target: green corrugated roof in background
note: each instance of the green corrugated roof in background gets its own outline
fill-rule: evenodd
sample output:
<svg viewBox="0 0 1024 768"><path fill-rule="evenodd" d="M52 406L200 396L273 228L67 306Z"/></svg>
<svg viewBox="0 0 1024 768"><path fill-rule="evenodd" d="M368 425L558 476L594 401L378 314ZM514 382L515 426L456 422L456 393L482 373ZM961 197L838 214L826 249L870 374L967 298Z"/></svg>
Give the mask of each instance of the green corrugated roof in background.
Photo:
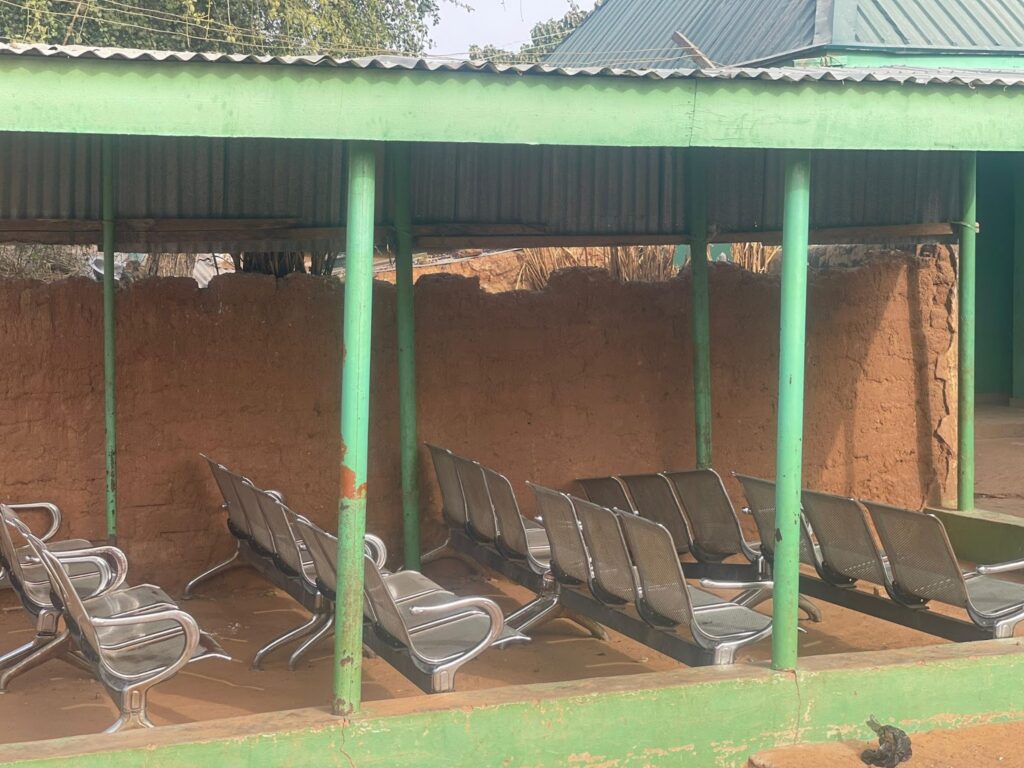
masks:
<svg viewBox="0 0 1024 768"><path fill-rule="evenodd" d="M864 49L893 51L965 52L1024 55L1024 0L607 0L545 60L549 64L568 67L603 66L674 68L700 65L672 40L676 31L684 35L712 62L722 65L775 62L816 52Z"/></svg>

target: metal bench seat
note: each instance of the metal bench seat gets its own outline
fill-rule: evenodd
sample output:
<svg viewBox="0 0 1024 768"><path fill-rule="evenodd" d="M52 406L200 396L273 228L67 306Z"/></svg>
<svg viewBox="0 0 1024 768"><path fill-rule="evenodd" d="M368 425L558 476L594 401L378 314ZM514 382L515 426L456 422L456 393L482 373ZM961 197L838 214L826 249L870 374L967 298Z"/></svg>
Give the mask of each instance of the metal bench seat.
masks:
<svg viewBox="0 0 1024 768"><path fill-rule="evenodd" d="M49 502L31 502L29 503L13 503L5 505L9 514L16 515L35 512L45 512L49 517L49 523L47 529L39 538L47 544L51 551L72 551L90 548L93 543L85 539L67 539L54 541L53 537L58 533L62 523L62 513L57 505ZM17 556L22 565L29 565L33 558L30 547L23 545L17 549ZM0 589L12 587L4 566L0 563Z"/></svg>
<svg viewBox="0 0 1024 768"><path fill-rule="evenodd" d="M147 712L147 698L151 687L173 677L183 666L196 661L217 658L226 660L230 658L209 635L202 633L192 616L175 607L165 608L166 596L158 588L147 585L146 593L158 597L160 607L151 606L152 610L136 611L129 615L101 616L89 612L89 604L79 596L60 559L47 550L44 543L30 534L25 537L46 569L51 581L55 604L61 610L68 629L83 658L120 709L120 716L105 732L111 732L140 727L153 727ZM136 589L132 600L141 607L142 591Z"/></svg>
<svg viewBox="0 0 1024 768"><path fill-rule="evenodd" d="M552 571L564 586L568 605L628 636L690 665L731 663L738 648L761 639L771 633L771 619L746 607L688 585L670 533L664 526L628 512L611 510L564 493L533 485L553 549ZM751 590L751 583L715 584L729 589ZM756 587L771 589L771 583L759 582ZM689 638L677 634L677 627L689 633ZM585 584L593 598L582 593Z"/></svg>
<svg viewBox="0 0 1024 768"><path fill-rule="evenodd" d="M606 633L595 623L564 610L559 601L557 583L550 575L550 547L543 526L521 514L512 486L504 475L477 462L461 457L446 449L428 445L442 495L444 516L449 525L449 534L445 544L424 556L424 563L449 551L475 569L490 568L536 593L537 597L507 617L506 624L525 631L557 618L566 618L580 625L595 637L605 639Z"/></svg>
<svg viewBox="0 0 1024 768"><path fill-rule="evenodd" d="M364 635L364 642L427 693L452 692L458 669L490 648L528 641L528 637L507 626L500 608L488 598L447 596L437 592L406 603L398 604L386 585L384 575L371 557L365 556L364 561L365 593L370 625Z"/></svg>
<svg viewBox="0 0 1024 768"><path fill-rule="evenodd" d="M612 476L604 477L579 478L575 481L581 488L586 499L605 508L636 512L635 508L628 496L627 490L618 477Z"/></svg>
<svg viewBox="0 0 1024 768"><path fill-rule="evenodd" d="M10 584L24 608L35 621L35 634L30 640L0 656L0 693L5 692L13 679L51 659L60 659L81 667L84 662L73 651L67 629L60 624L61 613L51 600L52 588L45 568L27 541L32 531L4 505L0 505L0 562L7 570ZM84 598L92 598L120 588L127 575L127 561L122 552L113 547L102 546L81 550L66 550L57 554L60 558L71 559L67 569L74 574L69 579L77 593ZM16 546L12 535L25 542L22 546ZM30 548L30 558L24 557L25 546ZM30 559L31 565L23 564Z"/></svg>
<svg viewBox="0 0 1024 768"><path fill-rule="evenodd" d="M1020 561L978 566L976 571L965 573L961 567L941 521L934 514L917 512L862 500L873 522L892 569L894 599L916 602L936 601L964 609L973 623L997 638L1011 637L1017 624L1024 619L1024 585L995 578L994 574L1024 569L1024 561Z"/></svg>
<svg viewBox="0 0 1024 768"><path fill-rule="evenodd" d="M721 478L715 470L708 468L661 473L674 490L689 523L692 537L691 551L697 560L716 562L735 555L742 555L751 563L757 565L761 563L759 542L749 543L744 534L737 514Z"/></svg>

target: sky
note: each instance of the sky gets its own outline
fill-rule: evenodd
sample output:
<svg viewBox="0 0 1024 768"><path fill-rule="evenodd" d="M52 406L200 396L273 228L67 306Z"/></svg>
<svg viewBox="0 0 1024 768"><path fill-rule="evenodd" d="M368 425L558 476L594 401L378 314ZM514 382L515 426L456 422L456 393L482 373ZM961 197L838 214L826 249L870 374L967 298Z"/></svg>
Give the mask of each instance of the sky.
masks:
<svg viewBox="0 0 1024 768"><path fill-rule="evenodd" d="M467 0L466 4L472 6L473 10L468 11L445 0L441 0L441 20L431 33L434 43L429 53L440 55L466 54L471 44L493 44L501 48L515 50L521 43L530 41L530 28L539 21L564 15L570 8L568 0L485 0Z"/></svg>

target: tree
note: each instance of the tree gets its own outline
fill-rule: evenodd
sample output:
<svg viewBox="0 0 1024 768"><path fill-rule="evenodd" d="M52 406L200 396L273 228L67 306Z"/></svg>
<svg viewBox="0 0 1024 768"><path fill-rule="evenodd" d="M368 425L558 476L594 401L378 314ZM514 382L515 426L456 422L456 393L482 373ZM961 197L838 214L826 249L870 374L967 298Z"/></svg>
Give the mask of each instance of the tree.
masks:
<svg viewBox="0 0 1024 768"><path fill-rule="evenodd" d="M564 16L536 23L531 30L531 42L521 46L517 52L510 52L488 44L482 46L474 45L470 46L470 58L475 61L490 61L502 64L519 64L540 62L550 53L592 13L600 4L600 0L591 11L582 10L574 0L570 0L570 9Z"/></svg>
<svg viewBox="0 0 1024 768"><path fill-rule="evenodd" d="M0 5L0 39L39 43L278 55L320 53L357 56L388 52L420 54L430 43L429 29L439 21L438 0L8 0Z"/></svg>

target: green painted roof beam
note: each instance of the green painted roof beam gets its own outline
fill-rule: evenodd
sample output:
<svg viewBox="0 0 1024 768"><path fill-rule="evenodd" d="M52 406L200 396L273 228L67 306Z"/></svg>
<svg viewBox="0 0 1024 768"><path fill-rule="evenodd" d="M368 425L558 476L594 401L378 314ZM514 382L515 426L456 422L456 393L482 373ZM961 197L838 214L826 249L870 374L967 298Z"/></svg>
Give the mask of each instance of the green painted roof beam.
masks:
<svg viewBox="0 0 1024 768"><path fill-rule="evenodd" d="M344 69L244 64L72 60L13 56L0 59L0 130L99 134L344 139L606 146L677 146L937 150L1024 150L1024 134L1018 127L1024 114L1024 88L832 83L788 83L754 80L716 80L494 75L488 74Z"/></svg>

